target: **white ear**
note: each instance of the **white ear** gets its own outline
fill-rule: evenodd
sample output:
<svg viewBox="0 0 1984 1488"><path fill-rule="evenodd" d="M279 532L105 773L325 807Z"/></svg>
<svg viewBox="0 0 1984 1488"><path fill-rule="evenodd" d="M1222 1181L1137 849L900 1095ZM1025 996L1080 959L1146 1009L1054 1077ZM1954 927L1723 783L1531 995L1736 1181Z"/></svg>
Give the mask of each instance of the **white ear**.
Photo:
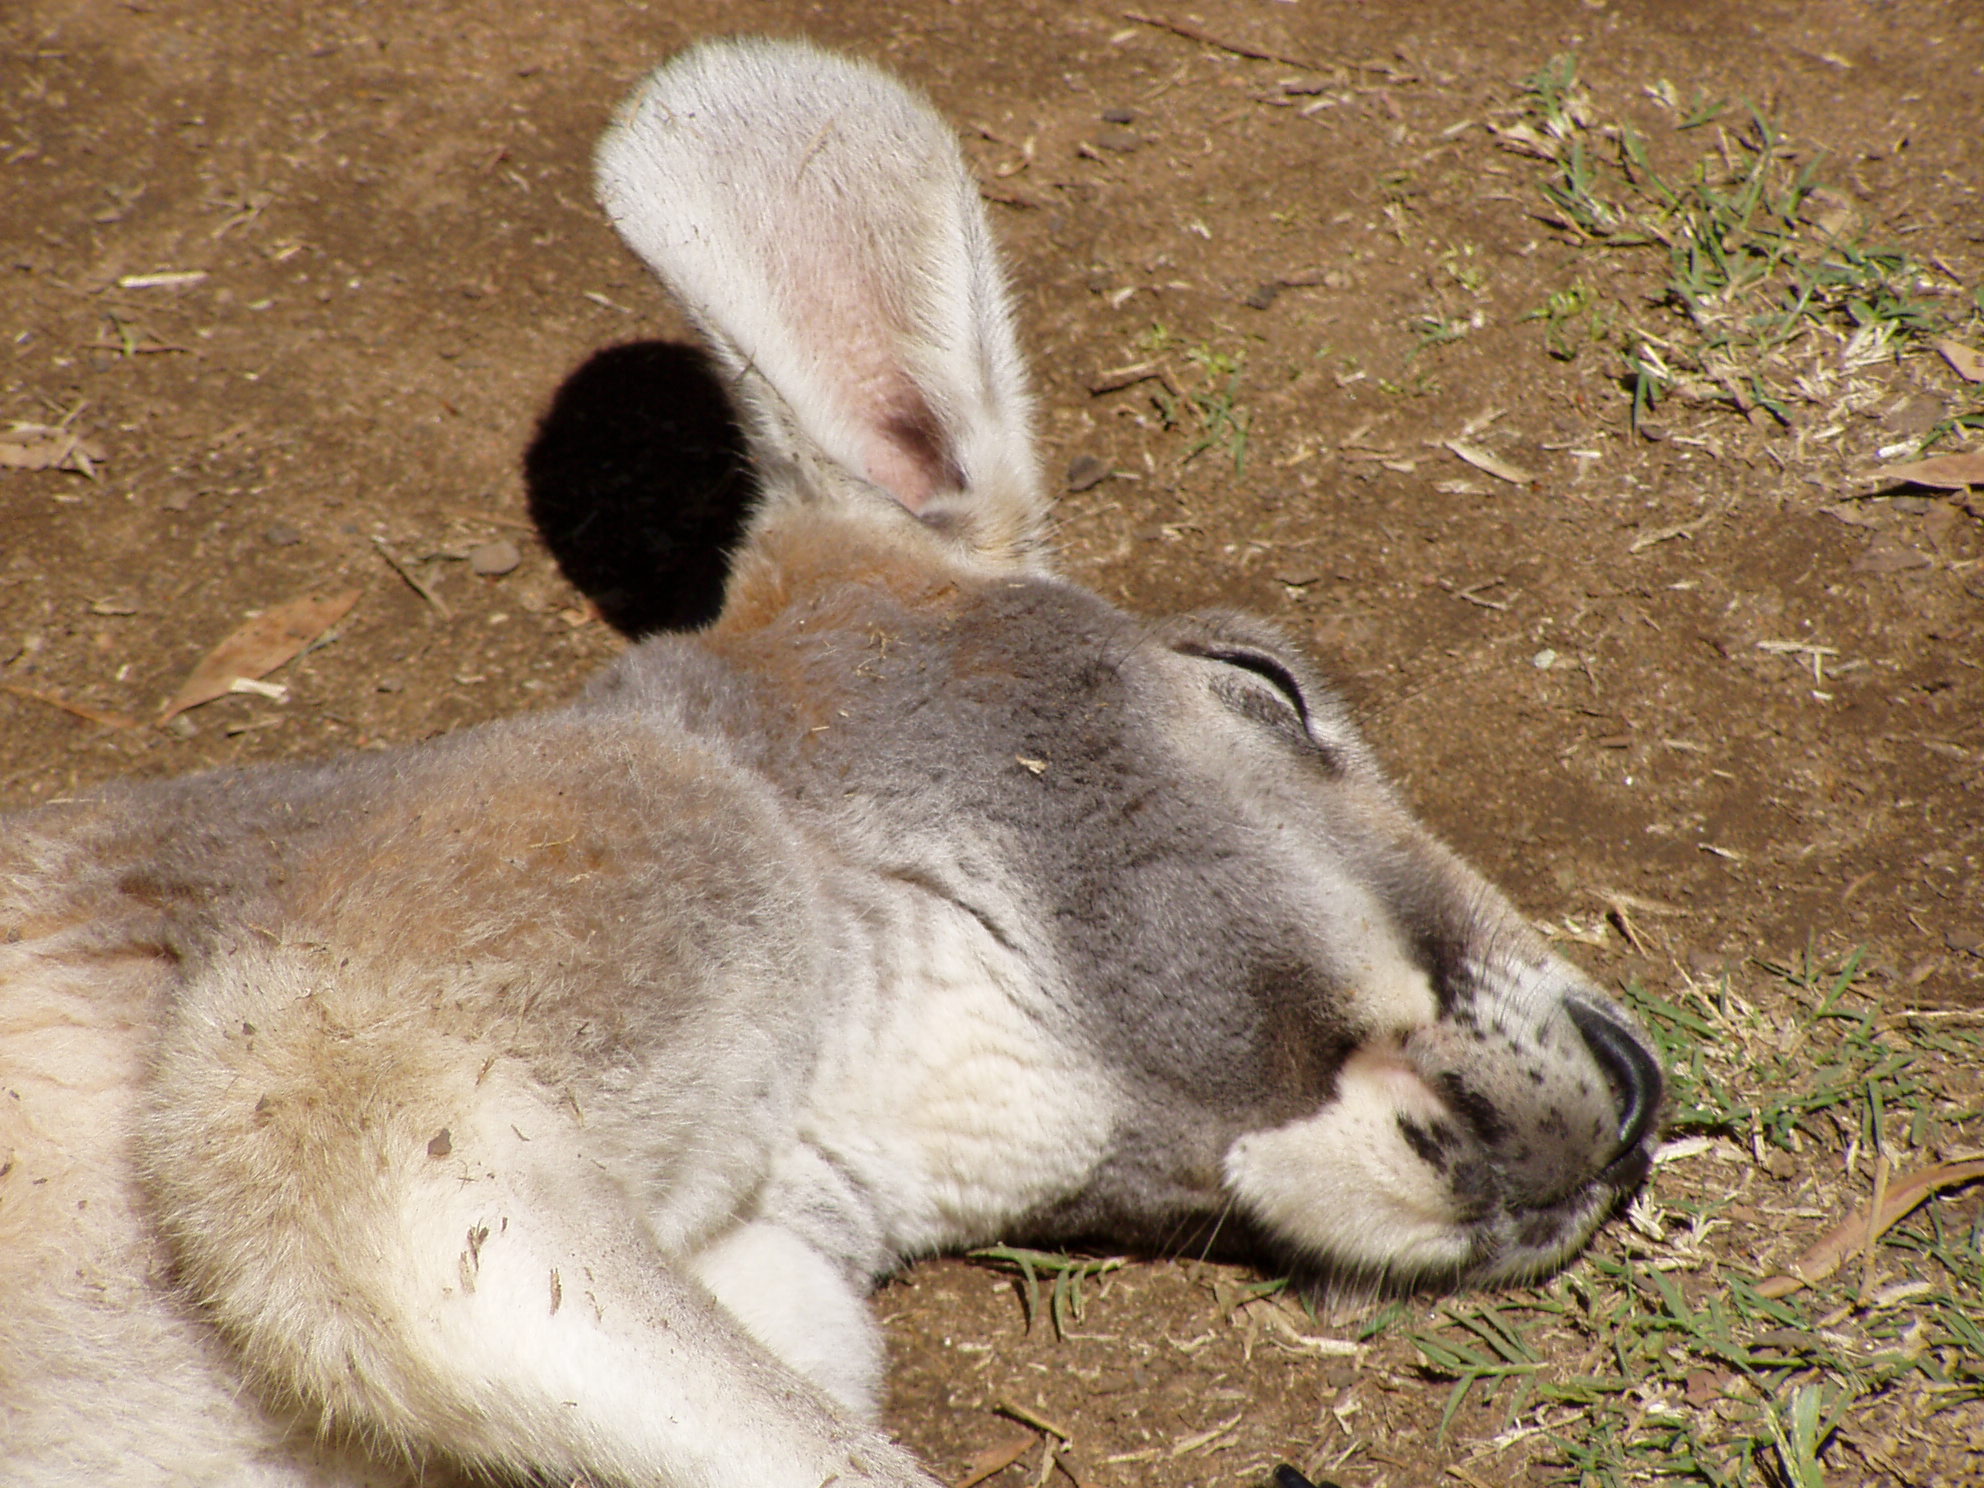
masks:
<svg viewBox="0 0 1984 1488"><path fill-rule="evenodd" d="M994 561L1021 562L1036 549L1045 512L1030 434L1030 404L999 263L975 186L950 130L927 102L878 69L795 42L737 38L699 45L662 66L633 96L599 146L598 193L618 230L679 298L736 382L770 500L840 495L853 480L885 492L903 507Z"/></svg>

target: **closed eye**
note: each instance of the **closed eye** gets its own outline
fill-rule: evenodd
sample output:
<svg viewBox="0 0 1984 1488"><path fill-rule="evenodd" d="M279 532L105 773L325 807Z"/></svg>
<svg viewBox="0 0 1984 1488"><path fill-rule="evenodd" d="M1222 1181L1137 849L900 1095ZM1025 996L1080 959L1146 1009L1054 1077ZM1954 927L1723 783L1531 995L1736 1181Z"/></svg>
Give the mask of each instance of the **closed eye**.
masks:
<svg viewBox="0 0 1984 1488"><path fill-rule="evenodd" d="M1180 647L1186 653L1248 672L1269 684L1295 713L1304 735L1308 733L1310 713L1301 685L1290 670L1271 656L1257 651L1227 646L1200 646Z"/></svg>
<svg viewBox="0 0 1984 1488"><path fill-rule="evenodd" d="M1229 708L1274 730L1320 763L1331 777L1343 776L1366 760L1353 722L1326 682L1303 680L1303 673L1279 658L1273 651L1227 635L1183 638L1170 642L1175 653L1215 664L1210 690Z"/></svg>
<svg viewBox="0 0 1984 1488"><path fill-rule="evenodd" d="M1309 722L1308 706L1299 683L1289 670L1273 658L1257 652L1233 649L1209 649L1201 653L1208 658L1250 672L1271 684L1286 700L1295 711L1306 732Z"/></svg>

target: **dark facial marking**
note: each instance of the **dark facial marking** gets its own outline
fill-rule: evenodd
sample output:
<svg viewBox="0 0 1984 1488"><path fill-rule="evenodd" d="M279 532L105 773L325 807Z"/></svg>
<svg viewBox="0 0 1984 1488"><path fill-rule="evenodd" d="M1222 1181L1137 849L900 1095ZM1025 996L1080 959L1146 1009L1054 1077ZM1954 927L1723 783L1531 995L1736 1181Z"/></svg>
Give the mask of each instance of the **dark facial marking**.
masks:
<svg viewBox="0 0 1984 1488"><path fill-rule="evenodd" d="M1450 1126L1438 1122L1426 1125L1400 1114L1397 1120L1402 1137L1417 1155L1436 1171L1444 1175L1450 1170L1452 1152L1457 1143L1457 1135Z"/></svg>
<svg viewBox="0 0 1984 1488"><path fill-rule="evenodd" d="M1436 1084L1450 1107L1465 1120L1485 1144L1492 1147L1501 1143L1509 1135L1506 1123L1486 1097L1466 1085L1458 1075L1448 1072L1438 1077Z"/></svg>

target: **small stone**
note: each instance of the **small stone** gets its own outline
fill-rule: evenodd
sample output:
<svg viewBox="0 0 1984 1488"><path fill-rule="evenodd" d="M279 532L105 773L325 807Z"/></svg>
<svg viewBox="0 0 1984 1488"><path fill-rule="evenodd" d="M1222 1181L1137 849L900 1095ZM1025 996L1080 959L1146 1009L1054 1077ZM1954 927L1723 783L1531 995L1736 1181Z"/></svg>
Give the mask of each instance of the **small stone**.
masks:
<svg viewBox="0 0 1984 1488"><path fill-rule="evenodd" d="M1797 216L1803 221L1816 226L1828 236L1837 236L1846 232L1863 214L1855 201L1842 193L1822 186L1809 191L1798 205Z"/></svg>
<svg viewBox="0 0 1984 1488"><path fill-rule="evenodd" d="M1532 665L1539 670L1548 670L1556 664L1559 655L1552 648L1545 648L1536 652L1532 659Z"/></svg>
<svg viewBox="0 0 1984 1488"><path fill-rule="evenodd" d="M1100 117L1103 122L1114 125L1128 125L1134 122L1136 116L1135 111L1126 107L1117 106L1105 110L1101 113Z"/></svg>
<svg viewBox="0 0 1984 1488"><path fill-rule="evenodd" d="M1881 422L1886 430L1907 438L1915 438L1925 435L1941 421L1948 413L1944 400L1929 394L1916 394L1901 399L1881 414Z"/></svg>
<svg viewBox="0 0 1984 1488"><path fill-rule="evenodd" d="M1104 149L1119 153L1131 153L1141 148L1143 141L1140 136L1129 130L1120 128L1109 128L1101 131L1096 138L1097 145Z"/></svg>
<svg viewBox="0 0 1984 1488"><path fill-rule="evenodd" d="M1850 565L1851 572L1872 574L1888 574L1933 567L1934 560L1926 553L1907 544L1892 534L1882 533L1876 535Z"/></svg>
<svg viewBox="0 0 1984 1488"><path fill-rule="evenodd" d="M265 540L271 545L281 547L294 546L302 541L303 535L299 529L287 522L277 522L269 526L264 533Z"/></svg>
<svg viewBox="0 0 1984 1488"><path fill-rule="evenodd" d="M1701 981L1717 981L1729 972L1729 958L1725 955L1699 947L1691 947L1685 953L1684 962L1690 975Z"/></svg>
<svg viewBox="0 0 1984 1488"><path fill-rule="evenodd" d="M506 539L497 539L474 547L468 555L470 567L474 573L487 577L499 577L515 570L521 562L521 553L514 543Z"/></svg>
<svg viewBox="0 0 1984 1488"><path fill-rule="evenodd" d="M1066 489L1071 492L1081 492L1091 489L1110 475L1110 467L1106 462L1090 454L1079 454L1071 461L1065 477Z"/></svg>
<svg viewBox="0 0 1984 1488"><path fill-rule="evenodd" d="M404 689L405 684L403 679L394 675L387 675L379 678L375 684L376 691L387 694L398 693Z"/></svg>

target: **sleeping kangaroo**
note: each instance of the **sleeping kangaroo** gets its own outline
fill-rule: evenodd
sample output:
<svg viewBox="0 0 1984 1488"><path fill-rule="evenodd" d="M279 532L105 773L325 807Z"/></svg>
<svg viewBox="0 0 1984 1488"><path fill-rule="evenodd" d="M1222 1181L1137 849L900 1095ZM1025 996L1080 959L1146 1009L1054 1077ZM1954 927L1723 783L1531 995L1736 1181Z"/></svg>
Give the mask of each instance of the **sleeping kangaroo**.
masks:
<svg viewBox="0 0 1984 1488"><path fill-rule="evenodd" d="M107 787L0 822L0 1478L9 1484L393 1484L460 1472L542 1483L809 1488L934 1482L875 1422L883 1358L864 1294L907 1257L1000 1239L1098 1237L1151 1245L1212 1231L1274 1263L1365 1287L1477 1284L1532 1276L1562 1263L1649 1170L1662 1077L1634 1023L1404 810L1328 685L1273 627L1231 612L1136 618L1055 573L1007 292L972 178L932 107L876 69L795 43L737 40L701 45L663 66L624 107L597 156L604 208L705 334L742 407L761 495L713 625L642 642L573 705L385 754Z"/></svg>

